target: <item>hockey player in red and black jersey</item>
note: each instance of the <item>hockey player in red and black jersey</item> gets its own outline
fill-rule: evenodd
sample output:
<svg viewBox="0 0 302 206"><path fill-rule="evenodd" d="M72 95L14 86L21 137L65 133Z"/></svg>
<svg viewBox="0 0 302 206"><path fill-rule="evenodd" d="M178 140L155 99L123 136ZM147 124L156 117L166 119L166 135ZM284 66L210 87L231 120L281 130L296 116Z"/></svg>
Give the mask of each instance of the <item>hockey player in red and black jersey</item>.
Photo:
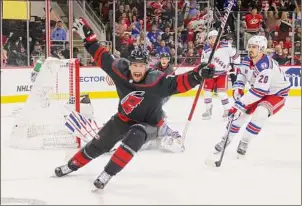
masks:
<svg viewBox="0 0 302 206"><path fill-rule="evenodd" d="M153 144L157 146L158 144L159 139L161 143L159 144L161 149L163 149L174 152L179 150L178 147L173 146L175 145L166 144L164 143L175 140L173 139L176 138L180 138L181 136L178 131L171 129L169 125L168 127L167 121L165 121L165 125L162 126L160 132L160 138L156 139L149 143L151 145L148 147L152 148ZM167 75L175 75L175 72L173 67L170 63L170 54L165 52L164 52L160 54L160 61L158 62L154 65L154 69L162 72L166 74ZM165 104L170 98L168 97L163 100L163 104ZM164 137L162 134L163 132L165 135Z"/></svg>
<svg viewBox="0 0 302 206"><path fill-rule="evenodd" d="M173 67L170 63L170 54L165 52L160 54L160 61L158 62L154 65L154 69L157 70L161 71L168 75L174 75L175 73Z"/></svg>
<svg viewBox="0 0 302 206"><path fill-rule="evenodd" d="M191 71L180 75L172 76L166 75L162 72L148 69L148 55L143 49L139 48L133 51L127 60L123 58L115 59L106 47L100 45L97 41L96 36L84 19L80 18L75 20L73 30L76 31L83 40L86 49L93 57L98 66L104 70L112 79L115 83L119 99L118 110L99 131L98 134L70 159L67 164L56 168L55 171L56 176L60 177L75 171L84 166L92 160L109 151L117 142L121 140L121 144L116 150L101 173L94 182L95 189L103 189L110 179L122 170L131 160L140 149L145 142L156 137L159 129L164 122L164 113L162 109L163 100L171 95L185 92L193 88L200 83L202 79L213 78L214 73L214 69L208 67L206 63L198 66Z"/></svg>

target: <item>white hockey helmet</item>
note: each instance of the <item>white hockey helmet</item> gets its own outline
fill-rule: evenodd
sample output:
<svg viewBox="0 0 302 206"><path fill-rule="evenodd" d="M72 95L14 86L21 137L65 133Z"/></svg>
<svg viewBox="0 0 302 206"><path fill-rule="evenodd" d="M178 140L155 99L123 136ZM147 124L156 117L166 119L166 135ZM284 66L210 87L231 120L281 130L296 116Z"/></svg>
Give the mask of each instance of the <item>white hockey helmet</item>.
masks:
<svg viewBox="0 0 302 206"><path fill-rule="evenodd" d="M213 30L208 33L208 38L212 37L213 36L218 36L218 31L217 30Z"/></svg>
<svg viewBox="0 0 302 206"><path fill-rule="evenodd" d="M252 36L248 41L246 50L248 50L248 46L251 44L252 45L257 45L259 47L259 51L262 52L264 52L267 48L267 46L268 42L266 37L264 36L254 35L256 36Z"/></svg>

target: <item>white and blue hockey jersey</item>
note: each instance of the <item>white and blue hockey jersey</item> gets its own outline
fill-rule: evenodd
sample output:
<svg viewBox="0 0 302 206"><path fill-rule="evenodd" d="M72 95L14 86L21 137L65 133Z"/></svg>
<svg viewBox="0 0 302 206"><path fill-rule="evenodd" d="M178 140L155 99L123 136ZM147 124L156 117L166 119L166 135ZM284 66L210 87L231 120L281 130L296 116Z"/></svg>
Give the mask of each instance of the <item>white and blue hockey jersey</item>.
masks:
<svg viewBox="0 0 302 206"><path fill-rule="evenodd" d="M255 102L259 100L266 95L274 95L284 97L288 96L288 93L290 89L290 82L286 78L285 72L279 67L278 63L267 55L263 55L263 57L254 65L250 58L246 57L241 63L239 70L239 74L237 75L237 79L232 89L238 89L236 88L244 89L247 82L250 84L250 88L247 93L241 98L241 102L245 105L248 105Z"/></svg>
<svg viewBox="0 0 302 206"><path fill-rule="evenodd" d="M214 78L221 75L226 75L229 70L231 69L230 67L230 63L239 64L240 64L240 58L236 51L236 49L231 46L228 41L221 41L218 46L216 51L215 52L212 60L211 63L215 65L215 71ZM201 58L201 62L208 62L210 55L212 51L212 47L208 44L206 44L203 49Z"/></svg>

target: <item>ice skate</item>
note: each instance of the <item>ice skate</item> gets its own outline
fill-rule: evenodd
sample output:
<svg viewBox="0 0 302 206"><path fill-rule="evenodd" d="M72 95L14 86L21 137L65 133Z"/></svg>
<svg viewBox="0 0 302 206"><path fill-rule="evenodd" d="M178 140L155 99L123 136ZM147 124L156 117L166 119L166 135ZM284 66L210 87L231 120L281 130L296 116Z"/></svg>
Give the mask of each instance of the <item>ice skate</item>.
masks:
<svg viewBox="0 0 302 206"><path fill-rule="evenodd" d="M210 108L206 110L207 111L202 114L202 118L203 120L207 120L211 119L212 113L212 105Z"/></svg>
<svg viewBox="0 0 302 206"><path fill-rule="evenodd" d="M73 170L69 168L67 164L65 165L63 165L59 167L55 168L55 174L57 177L61 177L66 175L72 172L73 172Z"/></svg>
<svg viewBox="0 0 302 206"><path fill-rule="evenodd" d="M247 148L248 148L248 143L242 140L239 142L239 144L237 148L237 158L241 158L241 157L245 156Z"/></svg>
<svg viewBox="0 0 302 206"><path fill-rule="evenodd" d="M95 191L99 189L103 189L112 177L112 176L107 173L104 170L97 178L94 182L94 185L95 187L93 191Z"/></svg>
<svg viewBox="0 0 302 206"><path fill-rule="evenodd" d="M222 116L224 120L228 120L228 118L229 110L224 110L223 116Z"/></svg>
<svg viewBox="0 0 302 206"><path fill-rule="evenodd" d="M218 143L215 145L215 153L219 153L223 150L226 139L226 136L223 136L222 140ZM228 146L230 144L230 140L229 139L226 146Z"/></svg>

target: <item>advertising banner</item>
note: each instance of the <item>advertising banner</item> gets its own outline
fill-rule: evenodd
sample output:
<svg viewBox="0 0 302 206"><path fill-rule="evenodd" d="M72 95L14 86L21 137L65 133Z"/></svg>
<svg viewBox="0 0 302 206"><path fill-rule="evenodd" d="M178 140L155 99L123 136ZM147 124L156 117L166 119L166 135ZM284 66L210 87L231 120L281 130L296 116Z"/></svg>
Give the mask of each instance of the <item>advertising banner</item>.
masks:
<svg viewBox="0 0 302 206"><path fill-rule="evenodd" d="M23 102L26 101L27 95L31 92L32 84L30 79L31 75L31 68L12 68L10 69L1 69L1 103ZM88 93L91 98L110 98L117 97L116 90L114 83L110 77L101 69L97 67L82 67L80 71L80 87L81 93ZM290 96L301 96L301 66L285 66L281 68L285 70L286 76L290 82L292 87L291 86ZM58 84L67 85L69 80L68 73L64 72L60 75ZM176 74L180 74L193 69L191 67L180 67L176 69ZM197 87L190 91L179 96L194 96L196 92Z"/></svg>

